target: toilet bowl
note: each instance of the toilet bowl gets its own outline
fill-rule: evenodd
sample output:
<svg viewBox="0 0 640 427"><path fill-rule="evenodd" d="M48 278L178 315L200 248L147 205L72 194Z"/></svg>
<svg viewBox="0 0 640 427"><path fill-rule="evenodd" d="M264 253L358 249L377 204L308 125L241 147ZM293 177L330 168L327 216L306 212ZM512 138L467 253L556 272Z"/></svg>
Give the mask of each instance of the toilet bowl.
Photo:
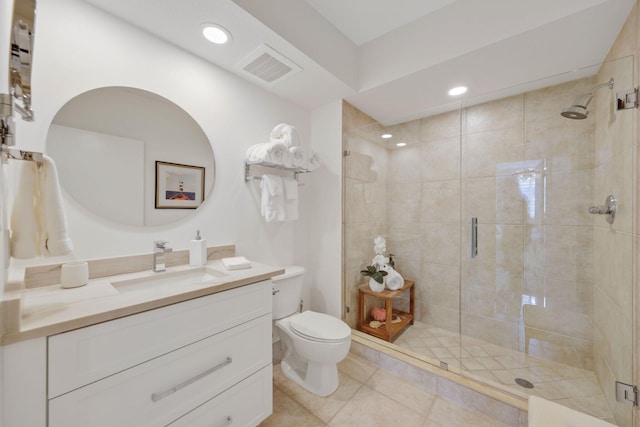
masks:
<svg viewBox="0 0 640 427"><path fill-rule="evenodd" d="M337 364L345 358L349 351L351 340L351 328L341 320L327 314L309 311L298 313L304 268L296 266L285 267L285 274L273 278L273 317L275 321L275 327L284 350L284 356L280 365L284 375L307 390L319 396L328 396L336 390L339 384Z"/></svg>

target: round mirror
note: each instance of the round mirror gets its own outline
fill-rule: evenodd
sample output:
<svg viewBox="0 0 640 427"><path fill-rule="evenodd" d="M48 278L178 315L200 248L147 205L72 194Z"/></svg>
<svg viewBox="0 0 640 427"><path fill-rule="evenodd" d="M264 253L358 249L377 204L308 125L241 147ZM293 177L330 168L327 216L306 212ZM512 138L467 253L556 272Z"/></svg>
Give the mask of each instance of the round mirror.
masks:
<svg viewBox="0 0 640 427"><path fill-rule="evenodd" d="M56 162L61 186L77 204L103 218L119 223L136 226L158 226L182 219L203 203L213 187L214 175L214 157L211 145L204 132L194 119L174 103L158 95L139 89L124 87L106 87L85 92L68 101L54 117L47 136L47 153Z"/></svg>

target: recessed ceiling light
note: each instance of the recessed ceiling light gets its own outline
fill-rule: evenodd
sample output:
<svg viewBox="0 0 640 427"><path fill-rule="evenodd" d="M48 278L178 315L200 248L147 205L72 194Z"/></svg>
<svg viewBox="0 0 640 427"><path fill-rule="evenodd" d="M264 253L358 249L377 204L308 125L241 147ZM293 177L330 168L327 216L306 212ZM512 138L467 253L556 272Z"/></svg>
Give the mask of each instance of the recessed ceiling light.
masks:
<svg viewBox="0 0 640 427"><path fill-rule="evenodd" d="M204 37L209 41L215 44L224 44L228 43L231 39L231 35L226 29L221 26L216 24L207 23L202 25L202 32Z"/></svg>
<svg viewBox="0 0 640 427"><path fill-rule="evenodd" d="M393 135L389 133L386 133L381 135L381 138L386 139L392 138Z"/></svg>
<svg viewBox="0 0 640 427"><path fill-rule="evenodd" d="M403 142L400 142L395 145L398 147L403 147L407 145L407 144Z"/></svg>
<svg viewBox="0 0 640 427"><path fill-rule="evenodd" d="M459 87L455 87L449 90L448 94L452 96L457 96L465 93L469 89L465 86L457 86Z"/></svg>

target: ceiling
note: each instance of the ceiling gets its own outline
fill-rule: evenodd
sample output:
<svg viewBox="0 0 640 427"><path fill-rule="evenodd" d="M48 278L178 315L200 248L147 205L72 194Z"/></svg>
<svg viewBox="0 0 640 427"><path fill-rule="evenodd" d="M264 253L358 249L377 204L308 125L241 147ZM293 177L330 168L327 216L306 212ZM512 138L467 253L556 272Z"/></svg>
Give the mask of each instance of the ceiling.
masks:
<svg viewBox="0 0 640 427"><path fill-rule="evenodd" d="M393 0L191 0L84 0L154 35L225 69L307 109L313 109L339 99L344 99L387 126L453 109L460 102L447 95L448 88L465 84L470 90L460 98L465 105L482 102L595 74L610 48L636 0ZM289 64L296 70L270 84L258 79L243 70L245 64L266 49L272 57ZM224 46L212 46L201 37L200 28L205 21L220 24L232 33L233 42Z"/></svg>

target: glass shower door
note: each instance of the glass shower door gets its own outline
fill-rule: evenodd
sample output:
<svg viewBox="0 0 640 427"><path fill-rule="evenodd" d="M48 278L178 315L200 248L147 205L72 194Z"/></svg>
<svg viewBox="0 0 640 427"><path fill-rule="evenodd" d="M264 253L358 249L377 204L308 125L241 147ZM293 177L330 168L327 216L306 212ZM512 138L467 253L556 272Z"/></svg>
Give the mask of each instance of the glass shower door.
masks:
<svg viewBox="0 0 640 427"><path fill-rule="evenodd" d="M461 304L461 366L464 374L490 383L522 397L534 394L624 426L631 426L631 407L615 401L615 381L631 382L632 294L632 242L633 110L616 111L616 92L633 87L633 58L623 58L600 65L591 76L465 108L462 143L463 151L463 210ZM574 120L561 116L560 112L579 96L593 92L589 115L584 120ZM588 213L591 206L602 205L610 193L624 205L614 223L610 225L603 216ZM472 218L477 218L477 256L472 257ZM592 89L614 78L614 88Z"/></svg>

